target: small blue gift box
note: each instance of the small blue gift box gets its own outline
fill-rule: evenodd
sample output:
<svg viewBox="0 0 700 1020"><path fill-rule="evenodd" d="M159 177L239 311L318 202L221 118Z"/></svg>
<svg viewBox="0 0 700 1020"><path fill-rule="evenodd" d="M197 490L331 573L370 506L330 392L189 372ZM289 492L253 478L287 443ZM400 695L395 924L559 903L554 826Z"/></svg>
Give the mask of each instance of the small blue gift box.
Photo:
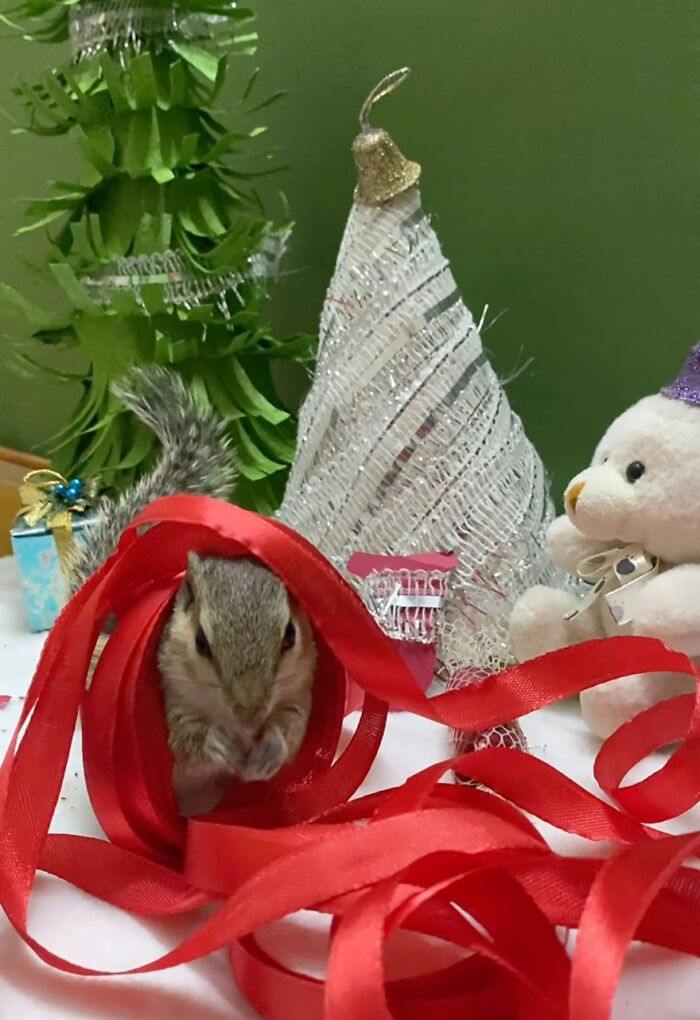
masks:
<svg viewBox="0 0 700 1020"><path fill-rule="evenodd" d="M31 526L20 516L13 525L10 534L12 547L19 571L21 590L26 610L30 630L36 632L49 630L63 607L67 599L67 581L62 569L54 536L44 521ZM84 541L86 530L95 518L89 513L73 515L72 531L75 541Z"/></svg>

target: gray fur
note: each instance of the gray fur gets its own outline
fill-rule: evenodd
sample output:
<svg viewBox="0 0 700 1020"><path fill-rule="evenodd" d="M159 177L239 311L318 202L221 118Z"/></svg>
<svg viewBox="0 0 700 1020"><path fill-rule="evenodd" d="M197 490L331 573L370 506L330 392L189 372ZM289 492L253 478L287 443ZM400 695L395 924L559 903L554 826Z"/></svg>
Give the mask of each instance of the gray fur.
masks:
<svg viewBox="0 0 700 1020"><path fill-rule="evenodd" d="M291 614L287 590L279 578L258 563L245 559L238 560L234 570L230 560L219 558L201 559L191 553L189 572L200 611L220 673L222 687L234 703L234 710L242 714L258 712L269 698L279 661L281 640Z"/></svg>
<svg viewBox="0 0 700 1020"><path fill-rule="evenodd" d="M211 674L215 673L217 693L222 695L221 708L230 711L242 724L257 728L261 721L259 717L270 700L279 663L282 637L290 616L289 598L285 586L278 577L257 563L246 559L201 558L190 552L187 576L187 597L179 596L161 642L159 661L168 715L173 705L177 712L184 701L201 711L203 693ZM192 635L200 625L214 653L211 662L201 662L193 648ZM190 698L201 673L201 692Z"/></svg>
<svg viewBox="0 0 700 1020"><path fill-rule="evenodd" d="M269 779L298 752L306 732L311 706L315 667L314 637L306 614L292 602L282 580L261 565L248 559L201 558L191 551L186 576L161 637L158 660L170 745L175 761L174 785L184 811L183 792L194 775L204 780L211 807L234 774L249 782ZM210 411L202 411L177 374L156 366L131 370L112 389L161 440L163 449L155 468L115 502L103 499L74 569L73 590L104 563L116 547L125 528L144 507L161 496L185 492L227 498L235 478L224 424ZM210 647L204 655L198 650L197 630L201 626ZM283 648L284 631L293 621L295 642ZM92 668L106 641L101 637Z"/></svg>
<svg viewBox="0 0 700 1020"><path fill-rule="evenodd" d="M107 560L116 547L123 532L137 514L155 499L171 494L192 493L224 499L229 497L236 475L231 451L224 424L211 410L202 410L177 373L161 366L151 365L132 369L112 385L112 392L146 424L150 426L162 443L162 454L153 469L115 501L105 498L98 503L96 520L87 533L87 541L81 544L72 567L71 594Z"/></svg>
<svg viewBox="0 0 700 1020"><path fill-rule="evenodd" d="M292 605L283 581L260 564L248 559L202 558L190 552L187 574L163 633L158 658L170 744L176 761L198 768L210 768L209 780L214 783L221 772L248 780L268 779L299 751L309 719L315 666L315 652L312 634L299 608ZM294 622L296 642L288 651L282 650L282 639L290 620ZM202 656L197 650L196 633L200 627L212 653Z"/></svg>

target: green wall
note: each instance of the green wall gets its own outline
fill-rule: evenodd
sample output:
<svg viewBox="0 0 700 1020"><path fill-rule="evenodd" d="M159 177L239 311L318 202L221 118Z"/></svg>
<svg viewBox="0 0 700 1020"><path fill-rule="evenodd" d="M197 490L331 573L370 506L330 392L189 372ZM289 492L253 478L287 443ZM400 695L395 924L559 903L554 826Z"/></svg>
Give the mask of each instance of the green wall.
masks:
<svg viewBox="0 0 700 1020"><path fill-rule="evenodd" d="M488 302L491 314L506 311L485 338L496 367L505 374L533 359L508 390L550 469L557 492L588 458L598 435L619 409L673 377L689 345L700 337L695 283L700 263L700 0L435 0L419 3L408 0L297 0L285 3L259 0L262 75L267 89L287 88L289 97L266 113L273 141L282 147L292 169L280 179L298 223L291 274L275 293L274 315L281 328L314 328L350 203L354 176L349 150L361 101L375 80L398 65L410 64L414 75L375 115L409 156L424 164L423 195L465 298L477 317ZM41 244L22 245L10 236L20 221L19 196L41 193L45 177L67 175L74 163L68 142L5 135L0 152L0 278L21 284L26 279L19 252L43 250ZM69 390L19 381L5 369L0 380L0 443L43 443L73 397ZM0 95L6 95L18 72L30 76L50 58L48 49L3 38L0 42Z"/></svg>

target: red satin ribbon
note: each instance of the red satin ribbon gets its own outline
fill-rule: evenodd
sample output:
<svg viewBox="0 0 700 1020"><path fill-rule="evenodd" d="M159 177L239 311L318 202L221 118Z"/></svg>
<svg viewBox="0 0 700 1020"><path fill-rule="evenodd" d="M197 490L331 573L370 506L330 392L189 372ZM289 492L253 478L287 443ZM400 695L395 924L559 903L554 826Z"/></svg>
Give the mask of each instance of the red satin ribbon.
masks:
<svg viewBox="0 0 700 1020"><path fill-rule="evenodd" d="M66 972L95 976L103 974L58 957L29 935L26 916L37 869L53 874L113 905L142 915L163 916L220 900L218 910L166 955L131 971L146 972L178 965L228 945L234 977L253 1006L268 1020L355 1020L359 1018L561 1018L603 1020L609 1013L626 949L633 938L700 956L700 872L682 865L700 847L700 834L671 837L645 824L680 815L700 800L700 701L697 693L660 704L624 726L604 744L596 760L596 779L621 810L601 801L543 762L514 750L487 749L434 765L393 790L351 801L380 748L388 703L457 729L477 730L501 723L613 678L643 671L699 675L691 661L651 639L621 638L570 648L516 667L476 685L427 700L392 644L378 629L356 595L311 545L277 522L204 498L181 496L158 501L141 514L124 536L114 557L74 596L49 635L0 775L0 900L15 929L43 960ZM313 707L307 739L297 759L269 784L235 785L215 813L185 823L177 814L155 660L158 637L191 548L203 555L253 555L277 573L310 615L320 653ZM333 919L327 981L292 972L264 952L254 937L258 928L301 909L321 910ZM84 765L91 803L109 841L48 833L79 712L82 716ZM383 945L399 927L441 938L471 955L420 976L384 980ZM590 839L618 844L610 858L565 858L554 853L523 812ZM363 715L348 748L335 759L350 678L364 693ZM627 772L652 749L680 741L666 765L645 781L622 787ZM87 693L83 687L100 623L112 612L119 620ZM475 778L494 793L439 782L452 767ZM578 927L578 947L571 964L557 937L555 926Z"/></svg>

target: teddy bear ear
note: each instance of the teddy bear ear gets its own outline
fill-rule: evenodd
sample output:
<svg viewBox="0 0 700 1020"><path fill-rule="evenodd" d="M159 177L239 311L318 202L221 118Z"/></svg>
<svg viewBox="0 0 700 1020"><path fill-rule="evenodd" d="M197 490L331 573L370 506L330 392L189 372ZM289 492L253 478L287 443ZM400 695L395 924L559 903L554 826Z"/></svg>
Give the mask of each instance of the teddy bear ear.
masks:
<svg viewBox="0 0 700 1020"><path fill-rule="evenodd" d="M662 388L661 394L671 399L679 400L700 407L700 344L695 344L691 350L677 378L670 384Z"/></svg>

